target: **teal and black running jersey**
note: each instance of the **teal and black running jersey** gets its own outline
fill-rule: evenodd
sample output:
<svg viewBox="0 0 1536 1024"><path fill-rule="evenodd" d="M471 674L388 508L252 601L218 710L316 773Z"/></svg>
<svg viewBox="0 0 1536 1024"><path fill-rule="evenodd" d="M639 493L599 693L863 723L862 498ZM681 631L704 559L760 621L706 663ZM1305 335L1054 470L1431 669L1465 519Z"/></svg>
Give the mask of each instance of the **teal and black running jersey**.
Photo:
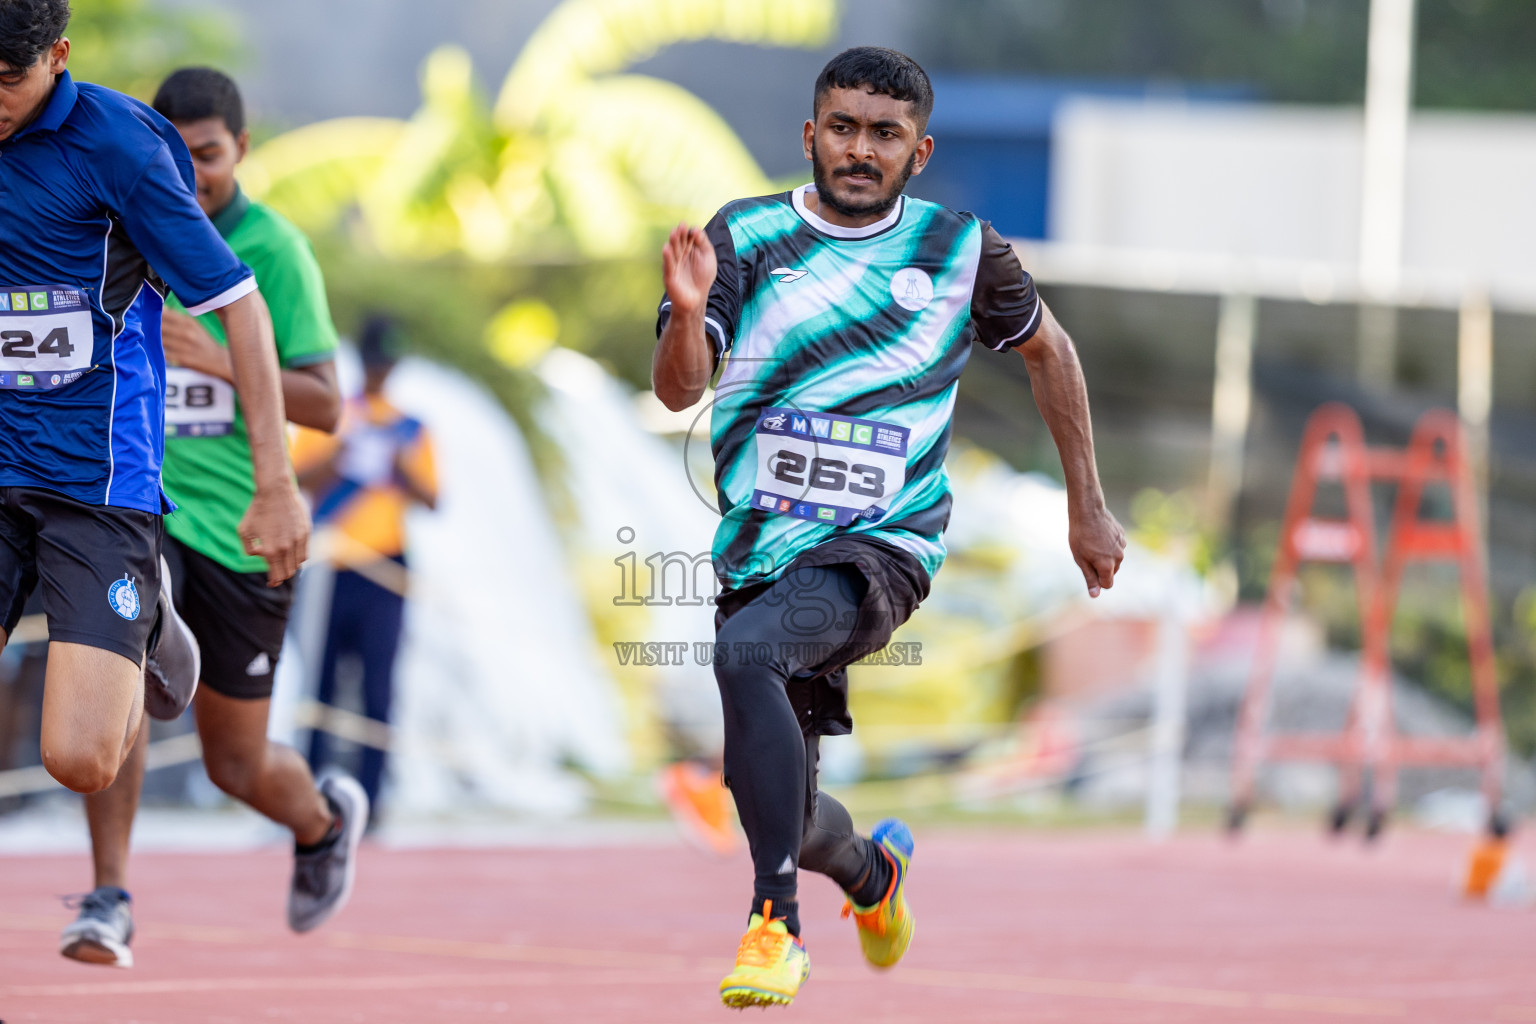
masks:
<svg viewBox="0 0 1536 1024"><path fill-rule="evenodd" d="M723 208L705 228L717 254L718 274L707 303L706 331L724 363L715 393L711 433L721 520L713 543L713 565L724 587L737 588L777 576L796 557L833 537L858 534L908 551L931 577L942 563L951 499L945 463L957 385L974 340L1000 352L1028 341L1039 325L1043 310L1032 280L1008 244L974 216L903 196L883 220L857 230L833 225L805 207L807 185L786 194L736 201ZM662 300L658 330L666 323L671 302Z"/></svg>

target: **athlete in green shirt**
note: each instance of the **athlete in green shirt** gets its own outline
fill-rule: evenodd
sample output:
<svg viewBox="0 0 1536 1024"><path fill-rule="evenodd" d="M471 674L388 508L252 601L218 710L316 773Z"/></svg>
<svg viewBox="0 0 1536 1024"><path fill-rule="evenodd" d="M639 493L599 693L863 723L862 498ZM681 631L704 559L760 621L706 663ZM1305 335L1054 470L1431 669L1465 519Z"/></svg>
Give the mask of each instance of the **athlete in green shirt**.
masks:
<svg viewBox="0 0 1536 1024"><path fill-rule="evenodd" d="M172 295L163 328L170 365L167 369L166 440L163 485L179 508L165 520L170 537L232 571L243 574L266 573L266 560L245 553L238 536L239 502L249 495L253 482L245 424L232 391L229 354L219 321L206 315L193 321ZM249 200L236 184L233 196L211 219L225 240L256 272L271 303L280 364L283 369L287 412L291 421L320 429L333 429L339 414L334 362L337 339L330 318L322 275L305 238L290 222L265 205Z"/></svg>
<svg viewBox="0 0 1536 1024"><path fill-rule="evenodd" d="M167 367L163 488L179 508L165 518L165 555L172 573L174 602L202 649L202 685L193 706L207 774L222 790L292 830L297 848L288 920L295 931L308 931L339 909L351 890L356 847L368 820L368 801L355 781L338 773L316 783L301 755L266 738L269 704L292 596L293 581L278 581L263 558L246 554L236 529L255 488L245 422L232 386L233 373L222 327L215 316L191 318L178 303L169 302L162 325ZM198 201L226 242L254 272L271 310L287 415L292 422L330 432L341 411L334 365L336 342L320 270L304 235L276 212L244 196L234 178L235 167L249 148L242 102L234 82L215 70L198 68L177 71L162 85L153 106L179 129L194 160ZM96 889L83 901L79 918L63 931L61 953L83 961L131 966L132 919L125 884L129 838L145 768L146 729L112 787L86 798L93 845Z"/></svg>

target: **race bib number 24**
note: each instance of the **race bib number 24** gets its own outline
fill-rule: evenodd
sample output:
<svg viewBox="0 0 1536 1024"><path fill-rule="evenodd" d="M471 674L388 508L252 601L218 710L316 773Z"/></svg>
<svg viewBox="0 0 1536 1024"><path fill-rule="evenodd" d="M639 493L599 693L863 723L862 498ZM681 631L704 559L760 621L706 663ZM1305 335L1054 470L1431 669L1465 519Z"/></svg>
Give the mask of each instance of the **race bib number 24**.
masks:
<svg viewBox="0 0 1536 1024"><path fill-rule="evenodd" d="M87 297L77 289L55 286L0 286L0 388L14 390L50 390L71 384L90 369L93 352L93 330L91 310Z"/></svg>

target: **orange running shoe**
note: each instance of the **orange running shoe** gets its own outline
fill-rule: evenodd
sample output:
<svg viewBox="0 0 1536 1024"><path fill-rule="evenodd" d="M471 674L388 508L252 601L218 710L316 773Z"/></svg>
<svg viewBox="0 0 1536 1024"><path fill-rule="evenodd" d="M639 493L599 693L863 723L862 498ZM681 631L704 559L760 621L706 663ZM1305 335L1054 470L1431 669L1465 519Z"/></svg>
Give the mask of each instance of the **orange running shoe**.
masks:
<svg viewBox="0 0 1536 1024"><path fill-rule="evenodd" d="M679 761L664 768L657 779L661 793L685 838L692 844L708 853L723 857L733 854L741 844L732 819L730 793L721 783L718 773L695 762Z"/></svg>
<svg viewBox="0 0 1536 1024"><path fill-rule="evenodd" d="M763 914L752 914L749 926L739 945L735 969L721 981L719 989L723 1005L739 1009L754 1006L789 1005L810 973L809 957L800 938L789 933L785 921L771 917L772 900L764 900Z"/></svg>

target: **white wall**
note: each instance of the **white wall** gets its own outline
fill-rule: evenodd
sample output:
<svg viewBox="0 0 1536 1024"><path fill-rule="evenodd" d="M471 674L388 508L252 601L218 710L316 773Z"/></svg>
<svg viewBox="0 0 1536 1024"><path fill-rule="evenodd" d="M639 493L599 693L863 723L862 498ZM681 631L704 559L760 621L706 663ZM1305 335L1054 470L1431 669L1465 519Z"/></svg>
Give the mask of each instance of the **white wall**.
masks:
<svg viewBox="0 0 1536 1024"><path fill-rule="evenodd" d="M1351 267L1358 259L1362 117L1355 109L1082 100L1063 105L1054 129L1051 229L1054 242L1098 248L1160 251L1250 259L1309 261ZM1530 289L1536 269L1536 116L1434 113L1416 115L1410 128L1404 267L1488 285Z"/></svg>

